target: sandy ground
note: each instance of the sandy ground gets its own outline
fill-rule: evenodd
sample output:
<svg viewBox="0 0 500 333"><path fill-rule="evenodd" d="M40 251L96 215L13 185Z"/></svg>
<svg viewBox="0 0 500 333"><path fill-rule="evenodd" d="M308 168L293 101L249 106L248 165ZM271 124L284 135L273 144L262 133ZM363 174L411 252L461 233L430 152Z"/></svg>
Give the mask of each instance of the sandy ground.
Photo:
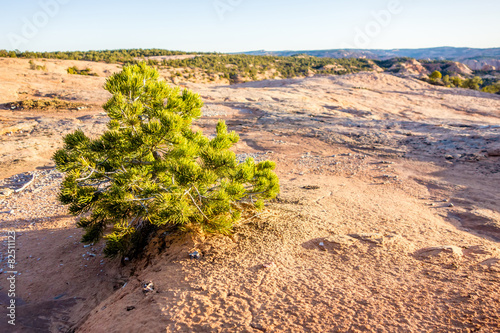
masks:
<svg viewBox="0 0 500 333"><path fill-rule="evenodd" d="M1 332L438 332L496 332L500 330L500 197L498 187L500 176L500 97L461 89L447 89L383 73L363 73L345 76L254 82L230 86L188 84L205 99L205 115L195 124L207 134L213 133L217 119L224 119L242 138L235 148L237 153L276 161L283 191L259 216L249 212L235 228L232 237L173 234L158 234L141 259L121 262L103 258L101 243L86 248L78 242L81 232L55 198L62 175L54 170L50 157L61 144L61 136L78 128L95 136L104 130L107 119L100 106L109 96L102 88L106 75L120 69L114 65L88 63L101 77L85 77L65 74L68 66L88 66L74 61L46 61L48 72L30 70L26 60L0 59L0 103L53 96L87 104L89 108L77 111L0 110L0 187L18 189L35 176L33 182L22 191L0 198L0 229L2 233L0 295L3 312L8 301L7 231L16 230L16 268L17 326L9 326L4 318L0 323ZM197 250L202 254L199 260L189 259L188 253ZM152 281L155 290L144 293L143 284Z"/></svg>

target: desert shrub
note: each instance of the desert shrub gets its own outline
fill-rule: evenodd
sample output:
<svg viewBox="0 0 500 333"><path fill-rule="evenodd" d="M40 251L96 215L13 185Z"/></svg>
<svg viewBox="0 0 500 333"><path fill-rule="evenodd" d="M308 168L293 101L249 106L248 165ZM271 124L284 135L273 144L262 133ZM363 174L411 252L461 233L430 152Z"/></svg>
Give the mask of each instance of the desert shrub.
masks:
<svg viewBox="0 0 500 333"><path fill-rule="evenodd" d="M482 88L483 93L484 92L496 94L496 93L500 93L500 81L498 81L490 85L488 85Z"/></svg>
<svg viewBox="0 0 500 333"><path fill-rule="evenodd" d="M424 78L423 80L433 85L437 85L444 86L447 84L442 80L442 76L441 72L437 71L434 71L434 72L430 74L428 78Z"/></svg>
<svg viewBox="0 0 500 333"><path fill-rule="evenodd" d="M442 76L441 72L440 72L436 70L432 73L431 74L429 77L430 79L435 80L439 80L443 77Z"/></svg>
<svg viewBox="0 0 500 333"><path fill-rule="evenodd" d="M78 103L61 100L57 98L51 99L30 99L9 103L7 103L8 108L12 110L20 109L21 110L60 110L64 109L73 110L78 110L81 108L86 108L87 106L81 103Z"/></svg>
<svg viewBox="0 0 500 333"><path fill-rule="evenodd" d="M68 74L82 75L95 76L99 76L95 73L93 73L92 74L91 69L87 68L81 70L76 67L77 66L73 66L66 69Z"/></svg>
<svg viewBox="0 0 500 333"><path fill-rule="evenodd" d="M47 69L45 65L39 65L37 64L32 60L29 61L30 67L30 69L34 70L38 70L47 71Z"/></svg>
<svg viewBox="0 0 500 333"><path fill-rule="evenodd" d="M451 84L450 76L448 75L444 75L446 76L443 76L442 80L443 84L447 87L453 87L452 82Z"/></svg>
<svg viewBox="0 0 500 333"><path fill-rule="evenodd" d="M152 230L169 226L208 232L230 233L233 225L239 218L244 206L262 208L264 200L274 198L279 191L279 179L273 171L275 162L265 161L256 164L251 157L240 164L230 147L240 139L236 133L228 131L224 121L218 121L215 137L211 139L191 129L192 121L201 116L202 101L198 95L190 91L171 87L164 81L160 81L156 70L143 63L126 67L106 80L105 88L114 96L103 106L110 118L107 131L98 138L92 140L79 130L64 137L64 148L57 151L54 156L57 168L66 174L61 186L59 200L68 206L72 214L81 216L78 225L86 230L82 242L94 242L104 237L106 241L105 254L109 256L124 255L134 255Z"/></svg>
<svg viewBox="0 0 500 333"><path fill-rule="evenodd" d="M76 67L71 67L67 68L67 73L70 74L78 74L78 69L77 71Z"/></svg>
<svg viewBox="0 0 500 333"><path fill-rule="evenodd" d="M490 86L487 86L481 89L481 91L494 94L498 92L499 90L499 88L492 85L488 85Z"/></svg>
<svg viewBox="0 0 500 333"><path fill-rule="evenodd" d="M474 77L469 79L467 79L463 81L461 86L464 88L472 89L475 90L479 90L483 82L481 78L477 76Z"/></svg>
<svg viewBox="0 0 500 333"><path fill-rule="evenodd" d="M460 77L456 76L452 76L450 79L451 83L456 87L461 87L462 85L463 80Z"/></svg>

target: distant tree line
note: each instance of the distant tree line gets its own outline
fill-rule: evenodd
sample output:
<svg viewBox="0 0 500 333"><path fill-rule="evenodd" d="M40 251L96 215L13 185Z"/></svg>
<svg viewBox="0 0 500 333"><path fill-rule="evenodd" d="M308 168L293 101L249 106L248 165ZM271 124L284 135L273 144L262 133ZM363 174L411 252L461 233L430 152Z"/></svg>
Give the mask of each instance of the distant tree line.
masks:
<svg viewBox="0 0 500 333"><path fill-rule="evenodd" d="M155 56L167 56L174 55L189 54L188 52L164 50L160 49L120 49L116 50L84 51L52 52L34 52L28 51L22 52L17 50L15 51L0 50L0 57L21 58L35 59L39 58L52 59L75 60L95 61L97 62L101 61L109 63L121 63L132 62L135 58L139 58Z"/></svg>
<svg viewBox="0 0 500 333"><path fill-rule="evenodd" d="M214 75L234 81L239 77L246 77L252 80L257 80L259 74L268 76L270 72L274 72L274 76L285 78L302 77L317 74L344 74L357 72L372 69L372 63L365 59L359 59L347 58L343 59L325 58L320 58L309 56L292 56L288 57L270 56L257 56L240 54L236 55L225 55L217 54L215 55L202 55L191 58L166 60L160 61L152 60L148 60L148 64L170 69L175 68L182 68L190 70L198 69L203 71L208 75Z"/></svg>

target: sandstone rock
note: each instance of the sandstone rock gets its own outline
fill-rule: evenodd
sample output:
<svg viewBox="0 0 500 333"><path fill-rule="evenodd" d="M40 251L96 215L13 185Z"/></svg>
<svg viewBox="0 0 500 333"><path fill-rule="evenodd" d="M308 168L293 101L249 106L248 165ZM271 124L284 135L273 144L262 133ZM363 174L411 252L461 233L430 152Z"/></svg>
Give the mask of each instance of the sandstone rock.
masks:
<svg viewBox="0 0 500 333"><path fill-rule="evenodd" d="M352 245L355 241L356 243L356 239L346 235L333 235L324 239L324 242L335 246L346 247Z"/></svg>
<svg viewBox="0 0 500 333"><path fill-rule="evenodd" d="M417 251L415 254L417 257L424 258L438 257L442 255L449 256L458 257L462 257L463 253L462 248L456 246L450 245L446 245L444 246L440 246L424 248Z"/></svg>
<svg viewBox="0 0 500 333"><path fill-rule="evenodd" d="M151 292L155 291L155 287L153 282L151 281L147 282L144 282L142 286L143 288L143 293Z"/></svg>
<svg viewBox="0 0 500 333"><path fill-rule="evenodd" d="M496 271L500 271L500 259L495 257L492 257L481 262L478 264L490 270Z"/></svg>
<svg viewBox="0 0 500 333"><path fill-rule="evenodd" d="M500 66L500 60L491 58L493 59L480 59L482 60L469 59L463 60L462 63L463 63L473 70L494 70L494 68L499 68Z"/></svg>
<svg viewBox="0 0 500 333"><path fill-rule="evenodd" d="M384 242L384 237L382 234L378 233L364 233L360 234L354 234L350 235L351 237L364 241L373 243L378 245L382 245Z"/></svg>
<svg viewBox="0 0 500 333"><path fill-rule="evenodd" d="M500 156L500 145L497 145L493 146L488 149L487 150L488 155L491 156Z"/></svg>
<svg viewBox="0 0 500 333"><path fill-rule="evenodd" d="M0 197L7 197L11 195L11 194L15 192L11 189L6 187L2 188L0 188Z"/></svg>
<svg viewBox="0 0 500 333"><path fill-rule="evenodd" d="M390 71L396 72L407 75L423 75L428 74L428 71L421 63L414 59L410 59L404 63L397 63L392 66L389 70Z"/></svg>
<svg viewBox="0 0 500 333"><path fill-rule="evenodd" d="M202 256L201 255L198 251L193 251L195 252L189 253L190 260L191 259L198 259Z"/></svg>
<svg viewBox="0 0 500 333"><path fill-rule="evenodd" d="M488 256L490 257L494 255L494 254L497 250L494 246L490 246L482 244L483 245L477 245L471 246L463 250L464 255L475 258L481 256L483 257Z"/></svg>

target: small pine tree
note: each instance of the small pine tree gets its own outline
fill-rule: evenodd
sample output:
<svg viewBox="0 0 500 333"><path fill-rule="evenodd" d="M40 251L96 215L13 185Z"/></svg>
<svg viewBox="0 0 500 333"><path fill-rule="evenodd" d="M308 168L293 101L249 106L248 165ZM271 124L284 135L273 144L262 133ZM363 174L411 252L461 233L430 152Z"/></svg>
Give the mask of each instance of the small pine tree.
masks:
<svg viewBox="0 0 500 333"><path fill-rule="evenodd" d="M273 171L275 162L265 161L256 164L251 157L239 164L234 153L228 149L240 139L236 133L228 132L224 121L218 121L215 138L209 140L200 131L196 132L191 129L192 120L201 116L202 101L199 96L190 91L169 87L165 81L160 81L157 70L142 64L124 67L123 71L108 78L104 88L114 96L103 106L110 118L107 131L96 139L89 138L80 129L64 137L64 148L57 151L54 156L57 168L66 174L61 186L59 201L69 206L70 213L80 216L78 226L86 229L82 241L88 243L97 241L103 236L106 240L105 254L109 256L132 255L153 228L167 225L196 226L207 232L229 233L234 223L239 219L244 202L261 209L265 200L274 198L279 193L279 179ZM107 229L111 224L112 230Z"/></svg>

